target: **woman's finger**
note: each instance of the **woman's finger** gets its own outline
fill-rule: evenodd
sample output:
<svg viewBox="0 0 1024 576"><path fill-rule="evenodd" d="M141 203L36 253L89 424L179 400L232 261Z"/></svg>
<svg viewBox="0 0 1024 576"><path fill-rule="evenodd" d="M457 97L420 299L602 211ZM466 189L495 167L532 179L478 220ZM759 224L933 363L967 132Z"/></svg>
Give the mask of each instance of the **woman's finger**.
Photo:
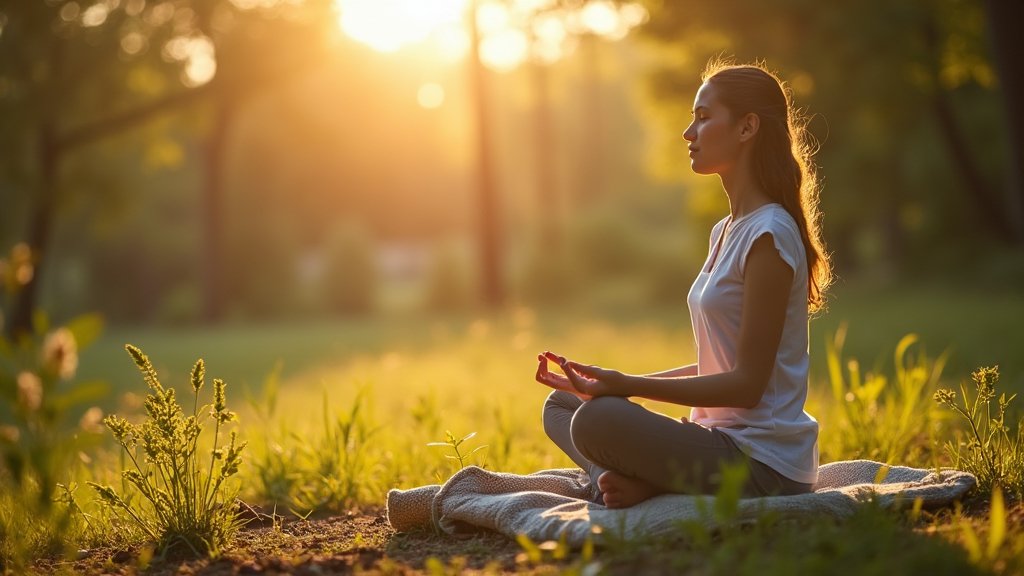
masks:
<svg viewBox="0 0 1024 576"><path fill-rule="evenodd" d="M547 369L547 364L546 360L542 357L540 357L538 367L535 375L535 379L540 382L544 384L544 379L549 373Z"/></svg>
<svg viewBox="0 0 1024 576"><path fill-rule="evenodd" d="M576 391L583 393L587 393L586 387L587 383L578 373L571 369L566 370L566 375L570 383Z"/></svg>
<svg viewBox="0 0 1024 576"><path fill-rule="evenodd" d="M556 363L561 365L566 363L566 358L549 351L545 351L544 356Z"/></svg>
<svg viewBox="0 0 1024 576"><path fill-rule="evenodd" d="M570 368L584 375L589 376L600 376L603 371L604 370L596 366L588 365L583 365L573 362L569 362L568 364Z"/></svg>

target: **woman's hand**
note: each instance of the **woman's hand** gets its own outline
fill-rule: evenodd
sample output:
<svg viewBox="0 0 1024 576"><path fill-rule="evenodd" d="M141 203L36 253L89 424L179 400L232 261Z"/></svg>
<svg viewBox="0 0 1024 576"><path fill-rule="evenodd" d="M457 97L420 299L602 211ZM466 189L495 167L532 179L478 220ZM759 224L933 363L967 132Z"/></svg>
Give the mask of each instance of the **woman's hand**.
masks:
<svg viewBox="0 0 1024 576"><path fill-rule="evenodd" d="M545 358L554 362L566 373L564 377L558 376L559 380L563 379L567 380L571 387L568 391L586 399L596 396L610 395L617 396L628 396L627 392L622 389L624 376L621 372L589 365L582 365L550 352L546 352L538 358ZM546 372L546 362L542 361L542 364Z"/></svg>
<svg viewBox="0 0 1024 576"><path fill-rule="evenodd" d="M541 383L556 390L564 391L575 395L585 401L590 400L591 396L580 392L575 388L571 382L565 375L549 372L547 363L549 359L546 355L551 353L538 354L539 363L536 375L536 380Z"/></svg>

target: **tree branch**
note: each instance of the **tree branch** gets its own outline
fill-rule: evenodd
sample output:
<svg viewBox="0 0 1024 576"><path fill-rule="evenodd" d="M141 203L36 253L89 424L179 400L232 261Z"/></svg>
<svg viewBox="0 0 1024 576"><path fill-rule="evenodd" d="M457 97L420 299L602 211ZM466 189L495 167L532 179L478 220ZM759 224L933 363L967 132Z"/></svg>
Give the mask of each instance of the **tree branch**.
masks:
<svg viewBox="0 0 1024 576"><path fill-rule="evenodd" d="M151 116L169 109L187 105L212 92L214 81L198 87L180 91L163 97L117 116L99 120L71 130L59 137L56 144L60 152L66 152L75 148L89 144L117 132L128 129Z"/></svg>

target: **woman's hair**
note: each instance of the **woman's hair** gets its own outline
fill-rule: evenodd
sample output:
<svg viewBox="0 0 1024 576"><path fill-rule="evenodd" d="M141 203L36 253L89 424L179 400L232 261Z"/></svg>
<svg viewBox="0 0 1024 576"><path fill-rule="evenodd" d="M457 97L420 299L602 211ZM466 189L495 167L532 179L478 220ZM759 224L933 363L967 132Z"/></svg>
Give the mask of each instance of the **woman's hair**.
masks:
<svg viewBox="0 0 1024 576"><path fill-rule="evenodd" d="M753 168L755 177L766 194L784 207L797 223L805 249L808 269L808 308L813 313L824 308L826 290L832 280L831 264L822 239L819 203L819 182L812 159L815 149L806 130L806 121L793 106L789 92L782 81L762 65L736 65L720 60L711 60L702 75L702 81L715 87L716 96L737 120L752 112L761 120L753 145Z"/></svg>

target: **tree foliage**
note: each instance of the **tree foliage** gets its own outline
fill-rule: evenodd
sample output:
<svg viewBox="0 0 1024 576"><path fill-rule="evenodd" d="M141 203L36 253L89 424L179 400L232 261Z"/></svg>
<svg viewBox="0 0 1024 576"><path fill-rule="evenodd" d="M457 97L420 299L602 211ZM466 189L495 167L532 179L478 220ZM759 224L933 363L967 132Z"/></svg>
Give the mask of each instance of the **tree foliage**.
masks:
<svg viewBox="0 0 1024 576"><path fill-rule="evenodd" d="M880 0L832 3L792 0L768 3L729 0L712 3L658 2L651 6L652 14L646 33L675 56L651 80L651 93L670 119L688 121L689 97L698 88L700 67L711 57L724 54L740 61L764 61L787 80L797 103L812 113L811 129L820 142L819 163L823 166L826 227L831 246L846 266L879 259L901 267L913 262L936 264L934 254L962 250L965 241L975 246L979 235L1004 245L1016 245L1022 236L1008 195L1002 174L1015 168L1008 155L1008 137L999 103L1000 81L992 64L985 5L979 0L918 1L891 3Z"/></svg>

